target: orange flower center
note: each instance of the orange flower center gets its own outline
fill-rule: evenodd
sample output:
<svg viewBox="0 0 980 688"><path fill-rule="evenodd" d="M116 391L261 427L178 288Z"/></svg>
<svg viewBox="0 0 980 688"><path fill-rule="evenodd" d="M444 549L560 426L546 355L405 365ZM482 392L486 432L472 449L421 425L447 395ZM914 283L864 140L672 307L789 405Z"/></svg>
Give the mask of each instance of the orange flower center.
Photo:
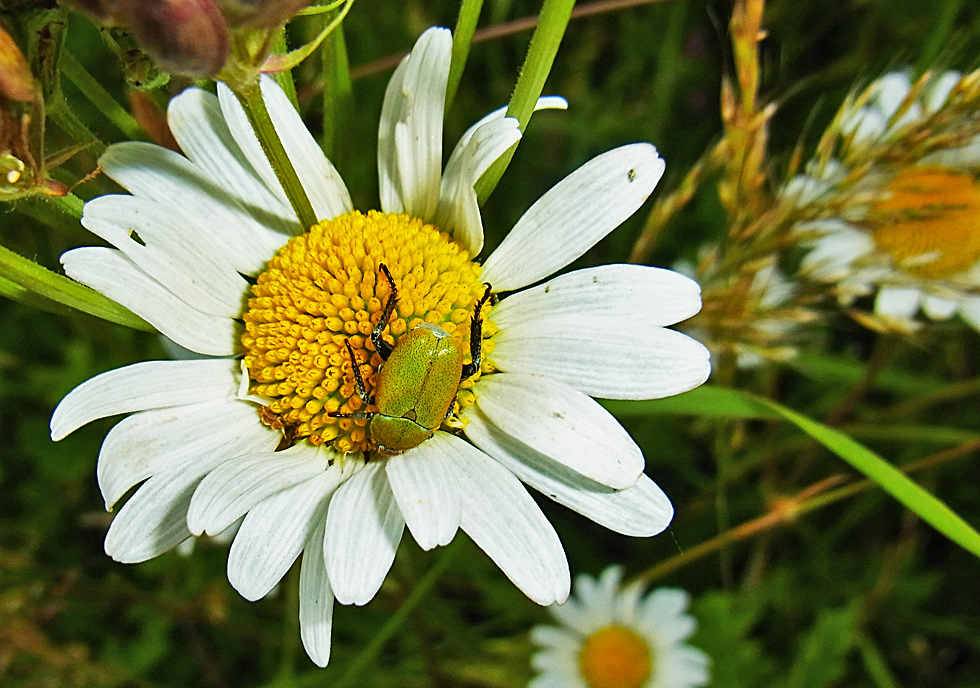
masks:
<svg viewBox="0 0 980 688"><path fill-rule="evenodd" d="M887 187L891 195L873 205L868 219L872 226L876 245L893 257L897 267L913 277L924 279L941 279L969 269L980 259L980 187L971 175L952 172L942 167L912 167L901 171Z"/></svg>
<svg viewBox="0 0 980 688"><path fill-rule="evenodd" d="M641 688L651 675L653 664L653 656L649 644L636 632L621 626L607 626L595 632L585 640L579 654L579 664L583 677L590 688Z"/></svg>

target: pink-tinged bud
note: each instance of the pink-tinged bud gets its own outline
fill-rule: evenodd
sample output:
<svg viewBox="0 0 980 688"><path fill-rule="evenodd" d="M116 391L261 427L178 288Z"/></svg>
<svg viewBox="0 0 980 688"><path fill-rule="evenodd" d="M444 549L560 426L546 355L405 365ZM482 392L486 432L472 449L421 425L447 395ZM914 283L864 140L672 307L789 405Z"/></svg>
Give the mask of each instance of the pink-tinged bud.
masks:
<svg viewBox="0 0 980 688"><path fill-rule="evenodd" d="M310 0L219 0L221 7L231 26L271 27L286 23L296 12L310 4Z"/></svg>
<svg viewBox="0 0 980 688"><path fill-rule="evenodd" d="M29 102L34 99L36 92L36 85L27 63L22 53L8 33L0 26L0 94L10 100L25 102Z"/></svg>
<svg viewBox="0 0 980 688"><path fill-rule="evenodd" d="M223 17L213 0L115 0L113 7L115 14L131 31L145 51L166 71L193 76L214 76L220 71L229 55L229 34Z"/></svg>

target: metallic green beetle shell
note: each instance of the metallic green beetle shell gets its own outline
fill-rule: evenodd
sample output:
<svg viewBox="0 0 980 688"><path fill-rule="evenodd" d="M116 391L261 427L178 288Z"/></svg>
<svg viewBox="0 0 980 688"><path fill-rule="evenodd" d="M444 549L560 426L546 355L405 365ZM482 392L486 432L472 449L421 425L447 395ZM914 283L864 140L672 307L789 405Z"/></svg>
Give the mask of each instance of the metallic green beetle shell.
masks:
<svg viewBox="0 0 980 688"><path fill-rule="evenodd" d="M398 454L413 448L432 436L448 414L458 391L463 365L463 354L458 344L439 326L423 323L404 335L380 369L375 390L375 402L378 408L377 414L370 419L369 432L379 451L388 454Z"/></svg>

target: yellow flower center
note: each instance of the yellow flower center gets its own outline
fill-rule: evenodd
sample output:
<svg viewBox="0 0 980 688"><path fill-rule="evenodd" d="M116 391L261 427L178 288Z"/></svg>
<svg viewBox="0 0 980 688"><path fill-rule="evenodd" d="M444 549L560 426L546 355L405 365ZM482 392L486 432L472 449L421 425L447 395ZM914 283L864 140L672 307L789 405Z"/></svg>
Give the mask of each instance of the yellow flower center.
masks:
<svg viewBox="0 0 980 688"><path fill-rule="evenodd" d="M970 268L980 259L980 187L971 175L952 172L942 167L912 167L901 171L888 186L889 196L874 205L868 218L874 230L874 241L880 249L890 254L899 268L913 277L924 279L944 278Z"/></svg>
<svg viewBox="0 0 980 688"><path fill-rule="evenodd" d="M651 675L653 667L653 656L649 644L637 633L625 627L613 625L600 629L586 639L579 653L579 665L583 677L590 688L641 688Z"/></svg>
<svg viewBox="0 0 980 688"><path fill-rule="evenodd" d="M387 266L398 290L398 303L382 335L395 346L402 335L424 322L440 325L460 346L466 363L470 361L469 344L471 318L475 304L484 292L479 266L469 260L466 250L436 227L405 215L355 211L321 222L283 246L253 286L242 339L251 392L269 401L259 412L263 423L283 430L287 445L305 439L316 445L328 443L343 453L373 450L366 419L336 418L329 413L376 412L376 406L366 406L357 389L346 341L353 348L368 394L372 396L382 359L371 342L371 332L380 319L391 288L378 266ZM483 322L483 369L487 371L496 327L489 321ZM479 373L462 385L454 411L475 401L471 388ZM484 318L490 309L489 302L483 308Z"/></svg>

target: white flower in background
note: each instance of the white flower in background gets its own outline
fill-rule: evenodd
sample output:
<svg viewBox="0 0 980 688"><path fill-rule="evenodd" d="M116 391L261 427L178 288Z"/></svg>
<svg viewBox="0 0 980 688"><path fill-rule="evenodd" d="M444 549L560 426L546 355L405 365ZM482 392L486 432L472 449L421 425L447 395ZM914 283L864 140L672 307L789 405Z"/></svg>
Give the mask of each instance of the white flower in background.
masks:
<svg viewBox="0 0 980 688"><path fill-rule="evenodd" d="M894 71L871 85L864 105L844 110L840 123L847 163L835 160L789 183L783 197L799 205L841 202L841 215L799 224L796 228L810 240L811 249L801 264L802 276L834 284L839 300L847 306L860 296L875 295L875 318L861 319L876 328L909 331L916 327L915 315L921 310L930 319L946 319L958 313L975 328L980 329L980 186L975 175L980 168L980 136L949 139L958 145L937 148L898 168L872 163L868 171L848 179L865 155L888 146L911 151L921 141L903 139L913 127L924 127L955 99L962 82L959 72L947 72L913 86L906 74Z"/></svg>
<svg viewBox="0 0 980 688"><path fill-rule="evenodd" d="M268 79L262 89L273 120L321 223L300 227L235 98L222 86L217 97L193 88L172 100L167 118L187 158L144 142L113 145L101 160L106 173L133 194L100 197L86 204L82 223L117 249L89 247L68 252L61 258L68 274L133 310L181 346L209 359L144 362L102 374L73 390L56 409L51 425L56 440L95 418L130 413L105 437L98 463L99 483L108 508L142 482L113 520L104 547L120 562L141 562L171 549L191 535L219 533L244 518L229 552L228 580L248 600L267 594L303 552L300 580L300 629L307 652L322 667L329 659L332 601L362 605L374 598L391 564L406 526L425 550L449 543L459 528L465 531L533 601L546 605L567 598L571 578L560 541L522 482L617 532L646 537L662 531L673 516L669 499L644 473L644 457L624 429L591 396L638 400L671 395L696 387L709 375L708 354L698 342L663 327L693 315L701 305L697 283L670 271L631 265L613 265L572 272L532 288L526 288L575 260L639 208L661 178L664 163L650 144L629 145L597 157L563 180L530 208L482 267L473 261L483 244L483 231L473 183L520 135L516 121L495 112L465 133L442 174L442 120L451 44L447 29L428 30L393 75L382 110L378 156L382 213L353 211L348 191L282 92ZM515 294L483 306L482 365L451 400L459 380L450 380L448 418L431 438L396 456L379 452L367 419L332 416L378 410L359 395L350 357L354 355L368 392L374 393L382 361L370 337L392 292L380 266L389 270L399 293L384 336L389 346L425 322L469 361L470 320L486 288ZM427 392L390 392L419 402L405 417L429 409ZM400 383L422 380L402 362Z"/></svg>
<svg viewBox="0 0 980 688"><path fill-rule="evenodd" d="M532 640L542 648L533 656L533 666L540 674L530 683L530 688L689 688L705 685L709 679L709 658L702 651L683 643L695 631L696 621L686 613L690 596L683 590L661 588L644 595L644 586L637 583L620 588L622 572L619 567L610 567L596 580L584 574L576 578L574 595L564 604L552 606L549 610L560 626L537 626L532 631Z"/></svg>

